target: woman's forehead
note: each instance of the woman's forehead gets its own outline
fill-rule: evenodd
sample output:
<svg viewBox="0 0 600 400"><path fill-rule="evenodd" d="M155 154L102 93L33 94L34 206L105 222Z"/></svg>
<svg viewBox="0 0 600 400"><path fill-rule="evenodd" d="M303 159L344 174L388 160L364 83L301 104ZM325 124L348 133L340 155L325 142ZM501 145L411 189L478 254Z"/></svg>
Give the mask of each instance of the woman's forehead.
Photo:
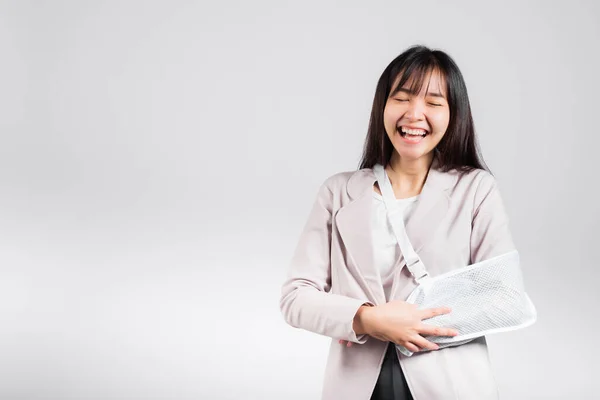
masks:
<svg viewBox="0 0 600 400"><path fill-rule="evenodd" d="M445 78L439 69L431 69L427 71L413 71L401 88L398 86L405 72L401 71L396 78L392 87L392 94L396 92L400 89L405 89L402 91L408 91L413 94L422 93L420 92L429 93L427 92L441 93L445 98L446 94L446 89Z"/></svg>

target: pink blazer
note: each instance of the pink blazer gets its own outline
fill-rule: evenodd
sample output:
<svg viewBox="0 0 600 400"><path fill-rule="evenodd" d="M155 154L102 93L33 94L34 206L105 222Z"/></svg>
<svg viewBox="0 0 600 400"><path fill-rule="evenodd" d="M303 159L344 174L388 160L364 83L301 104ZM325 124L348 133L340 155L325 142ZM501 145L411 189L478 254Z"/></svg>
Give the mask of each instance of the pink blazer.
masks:
<svg viewBox="0 0 600 400"><path fill-rule="evenodd" d="M285 320L289 325L332 338L325 373L322 395L323 400L368 400L375 386L386 349L386 343L366 335L357 336L352 328L354 315L363 303L377 305L385 302L380 276L373 262L371 219L373 185L377 180L371 168L334 174L326 179L321 186L295 249L280 298L280 308ZM468 173L440 172L435 162L431 168L413 214L406 228L413 245L432 277L515 249L509 229L507 216L495 179L487 171L475 170ZM457 399L482 400L498 398L498 391L488 355L486 340L482 337L464 345L416 354L408 358L399 353L401 366L415 400ZM415 285L401 257L397 260L391 299L406 299ZM338 343L339 338L356 344L349 348Z"/></svg>

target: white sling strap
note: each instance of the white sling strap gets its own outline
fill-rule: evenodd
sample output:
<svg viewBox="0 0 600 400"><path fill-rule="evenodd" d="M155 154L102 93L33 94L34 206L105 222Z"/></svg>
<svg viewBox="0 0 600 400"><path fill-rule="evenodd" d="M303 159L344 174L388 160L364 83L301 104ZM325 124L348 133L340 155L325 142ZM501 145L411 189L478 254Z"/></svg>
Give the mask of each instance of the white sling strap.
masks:
<svg viewBox="0 0 600 400"><path fill-rule="evenodd" d="M382 196L387 212L388 219L406 263L407 268L418 283L425 279L429 276L425 266L418 255L415 251L408 237L404 223L404 219L402 211L397 202L390 181L384 168L381 164L376 164L373 168Z"/></svg>

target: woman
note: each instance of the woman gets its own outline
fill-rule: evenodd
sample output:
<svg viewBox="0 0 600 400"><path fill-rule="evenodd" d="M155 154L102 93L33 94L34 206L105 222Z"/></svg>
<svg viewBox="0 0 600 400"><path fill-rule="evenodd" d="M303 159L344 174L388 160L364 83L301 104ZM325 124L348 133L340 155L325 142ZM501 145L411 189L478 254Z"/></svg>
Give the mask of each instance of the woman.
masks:
<svg viewBox="0 0 600 400"><path fill-rule="evenodd" d="M378 164L384 167L397 201L403 209L407 232L414 249L433 276L514 250L506 213L495 181L479 155L466 86L457 65L445 52L415 45L402 53L387 66L377 84L360 170L337 173L323 182L295 250L287 278L283 285L280 306L287 324L332 338L326 369L322 398L351 400L406 399L424 400L445 399L498 399L498 394L488 355L485 336L458 346L440 349L423 336L454 336L458 332L447 328L432 328L425 319L452 311L446 308L420 310L404 301L416 285L406 267L396 239L388 225L380 191L373 169ZM396 350L396 343L415 353L408 358Z"/></svg>

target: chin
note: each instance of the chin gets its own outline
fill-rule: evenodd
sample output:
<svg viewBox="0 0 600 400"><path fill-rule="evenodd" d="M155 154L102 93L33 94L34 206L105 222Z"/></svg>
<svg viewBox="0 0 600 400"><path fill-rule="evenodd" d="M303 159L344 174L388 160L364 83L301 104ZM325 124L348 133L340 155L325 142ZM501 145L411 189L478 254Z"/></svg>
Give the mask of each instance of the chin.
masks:
<svg viewBox="0 0 600 400"><path fill-rule="evenodd" d="M407 161L415 161L422 158L427 157L432 154L432 151L427 152L419 151L418 152L414 151L401 151L403 152L398 152L401 158Z"/></svg>

